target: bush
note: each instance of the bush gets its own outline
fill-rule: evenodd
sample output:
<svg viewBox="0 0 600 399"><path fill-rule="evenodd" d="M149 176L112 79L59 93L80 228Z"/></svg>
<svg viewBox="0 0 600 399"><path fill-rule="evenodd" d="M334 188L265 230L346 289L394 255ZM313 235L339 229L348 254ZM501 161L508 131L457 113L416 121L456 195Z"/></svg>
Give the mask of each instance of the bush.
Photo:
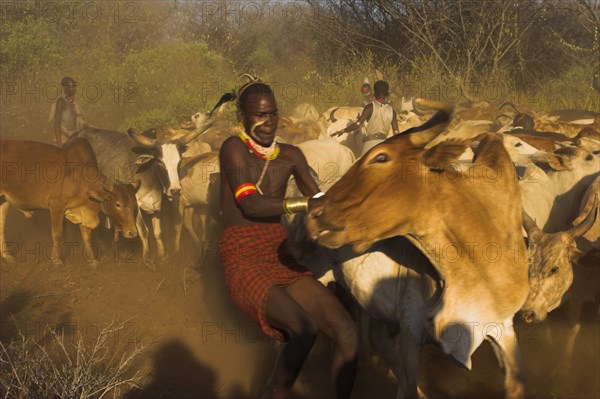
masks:
<svg viewBox="0 0 600 399"><path fill-rule="evenodd" d="M33 76L54 66L60 62L63 50L59 40L52 33L49 25L46 20L30 18L11 24L3 24L2 31L2 40L0 40L0 79L14 79L19 76Z"/></svg>
<svg viewBox="0 0 600 399"><path fill-rule="evenodd" d="M2 397L6 399L38 399L43 398L78 399L91 398L98 399L110 396L116 397L126 388L136 387L141 378L137 371L130 377L130 368L135 358L143 352L143 346L137 345L129 351L119 351L108 345L110 339L115 337L125 327L124 323L113 322L101 329L91 344L87 345L79 333L76 340L70 344L64 334L51 329L47 330L48 339L44 346L20 333L20 339L6 344L0 342L0 386L3 390Z"/></svg>

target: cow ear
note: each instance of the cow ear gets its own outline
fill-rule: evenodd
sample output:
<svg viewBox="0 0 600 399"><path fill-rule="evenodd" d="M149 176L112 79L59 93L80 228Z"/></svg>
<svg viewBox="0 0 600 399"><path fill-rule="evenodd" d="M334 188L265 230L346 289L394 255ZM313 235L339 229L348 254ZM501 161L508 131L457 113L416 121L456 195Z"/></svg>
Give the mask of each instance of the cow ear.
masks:
<svg viewBox="0 0 600 399"><path fill-rule="evenodd" d="M569 259L572 264L579 264L580 260L586 255L586 253L580 250L575 247L571 248Z"/></svg>
<svg viewBox="0 0 600 399"><path fill-rule="evenodd" d="M134 162L134 164L138 166L137 167L136 173L142 173L148 169L152 164L152 161L156 158L152 155L148 154L143 154L139 156L138 156Z"/></svg>
<svg viewBox="0 0 600 399"><path fill-rule="evenodd" d="M563 157L555 155L550 155L547 159L549 166L553 169L558 171L567 169L565 162Z"/></svg>
<svg viewBox="0 0 600 399"><path fill-rule="evenodd" d="M184 143L180 142L182 141L177 141L176 145L179 153L182 154L186 151L187 151L189 147Z"/></svg>
<svg viewBox="0 0 600 399"><path fill-rule="evenodd" d="M434 169L443 169L458 159L460 156L466 149L468 145L465 141L453 140L447 140L427 150L423 157L423 163L428 167Z"/></svg>
<svg viewBox="0 0 600 399"><path fill-rule="evenodd" d="M136 193L138 193L137 192L141 186L141 180L136 180L130 183L130 184Z"/></svg>
<svg viewBox="0 0 600 399"><path fill-rule="evenodd" d="M142 154L138 156L134 162L135 164L140 166L154 159L154 156L149 154Z"/></svg>
<svg viewBox="0 0 600 399"><path fill-rule="evenodd" d="M568 169L565 160L562 156L555 154L549 154L542 153L538 154L533 154L530 158L533 163L538 166L546 170L549 168L557 171L562 170Z"/></svg>
<svg viewBox="0 0 600 399"><path fill-rule="evenodd" d="M108 198L109 194L106 192L101 192L93 190L88 190L87 193L88 197L93 201L99 202L103 202Z"/></svg>

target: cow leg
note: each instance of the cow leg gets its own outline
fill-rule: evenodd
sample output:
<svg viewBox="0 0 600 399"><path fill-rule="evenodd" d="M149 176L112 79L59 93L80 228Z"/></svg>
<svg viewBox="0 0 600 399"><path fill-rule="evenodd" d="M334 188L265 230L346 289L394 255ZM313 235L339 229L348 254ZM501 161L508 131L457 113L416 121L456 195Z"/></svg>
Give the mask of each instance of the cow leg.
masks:
<svg viewBox="0 0 600 399"><path fill-rule="evenodd" d="M522 360L514 329L512 318L510 318L501 325L502 328L495 337L486 337L487 340L491 342L499 362L504 366L505 372L504 384L505 390L505 394L507 398L523 398L525 394L526 377Z"/></svg>
<svg viewBox="0 0 600 399"><path fill-rule="evenodd" d="M192 241L194 241L194 244L199 247L202 243L202 239L198 235L194 226L194 212L195 212L194 208L188 207L183 211L183 224L185 228L192 238ZM203 229L203 225L201 225L200 228Z"/></svg>
<svg viewBox="0 0 600 399"><path fill-rule="evenodd" d="M91 235L92 229L85 227L80 223L79 227L83 241L84 250L84 254L85 258L92 267L96 268L99 264L94 252L93 247L91 240Z"/></svg>
<svg viewBox="0 0 600 399"><path fill-rule="evenodd" d="M63 264L61 257L61 250L62 240L64 221L65 209L54 209L50 209L51 220L52 234L53 243L52 246L52 253L51 257L50 262L53 266L62 266Z"/></svg>
<svg viewBox="0 0 600 399"><path fill-rule="evenodd" d="M185 207L186 203L184 198L180 196L178 203L178 209L177 209L179 216L175 218L174 222L174 229L175 233L174 242L174 252L177 253L180 251L181 233L182 232L183 220L185 212Z"/></svg>
<svg viewBox="0 0 600 399"><path fill-rule="evenodd" d="M564 305L567 317L568 329L566 337L566 341L558 362L556 364L555 368L552 373L552 376L559 380L564 381L570 374L573 364L573 358L575 342L581 327L581 313L583 303L573 298L565 303Z"/></svg>
<svg viewBox="0 0 600 399"><path fill-rule="evenodd" d="M155 271L155 266L150 254L148 239L149 234L148 229L143 218L141 210L137 212L136 221L136 225L142 245L142 258L145 265L151 269Z"/></svg>
<svg viewBox="0 0 600 399"><path fill-rule="evenodd" d="M0 199L1 203L0 204L0 256L4 259L9 263L16 263L16 258L9 253L5 239L5 229L8 213L9 208L10 206L9 202L4 199Z"/></svg>
<svg viewBox="0 0 600 399"><path fill-rule="evenodd" d="M160 260L164 260L166 255L164 245L162 238L161 222L160 217L156 214L152 214L151 219L153 230L153 234L156 241L157 247L157 255Z"/></svg>

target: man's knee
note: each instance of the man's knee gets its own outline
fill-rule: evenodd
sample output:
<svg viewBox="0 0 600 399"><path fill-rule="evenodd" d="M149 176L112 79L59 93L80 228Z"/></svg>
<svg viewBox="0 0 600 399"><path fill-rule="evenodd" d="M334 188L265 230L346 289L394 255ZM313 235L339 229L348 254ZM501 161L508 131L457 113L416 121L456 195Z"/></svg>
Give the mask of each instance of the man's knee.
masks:
<svg viewBox="0 0 600 399"><path fill-rule="evenodd" d="M291 339L304 342L304 343L312 345L314 342L318 333L318 326L311 318L307 317L300 317L294 322L290 323L287 327L287 331Z"/></svg>
<svg viewBox="0 0 600 399"><path fill-rule="evenodd" d="M357 325L351 320L345 321L332 326L333 327L335 344L343 348L345 352L349 352L353 353L358 351L359 341L359 331Z"/></svg>

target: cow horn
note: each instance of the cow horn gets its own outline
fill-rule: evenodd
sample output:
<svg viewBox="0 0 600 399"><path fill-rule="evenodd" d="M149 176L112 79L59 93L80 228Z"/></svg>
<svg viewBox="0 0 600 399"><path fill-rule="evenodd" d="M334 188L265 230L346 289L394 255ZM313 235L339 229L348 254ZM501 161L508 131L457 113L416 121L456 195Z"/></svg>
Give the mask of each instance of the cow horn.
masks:
<svg viewBox="0 0 600 399"><path fill-rule="evenodd" d="M506 101L501 105L499 109L502 110L505 106L509 106L517 113L521 113L517 108L512 102Z"/></svg>
<svg viewBox="0 0 600 399"><path fill-rule="evenodd" d="M536 241L538 236L542 233L541 229L537 225L534 219L522 208L522 220L523 226L528 236L530 241Z"/></svg>
<svg viewBox="0 0 600 399"><path fill-rule="evenodd" d="M217 103L209 113L209 115L212 115L217 108L226 103L235 99L237 95L233 92L225 92L221 97Z"/></svg>
<svg viewBox="0 0 600 399"><path fill-rule="evenodd" d="M191 132L179 138L178 140L184 144L188 144L190 142L195 139L211 127L213 123L213 118L209 118L200 128L198 128Z"/></svg>
<svg viewBox="0 0 600 399"><path fill-rule="evenodd" d="M127 131L129 137L145 148L152 148L154 147L155 139L152 139L144 136L138 132L136 132L133 128L129 128Z"/></svg>
<svg viewBox="0 0 600 399"><path fill-rule="evenodd" d="M501 118L506 118L510 120L511 122L513 119L513 118L505 114L500 114L494 118L494 121L498 121Z"/></svg>
<svg viewBox="0 0 600 399"><path fill-rule="evenodd" d="M594 195L593 206L592 206L584 220L579 223L563 233L565 237L573 241L582 236L593 226L596 221L598 212L598 194Z"/></svg>

